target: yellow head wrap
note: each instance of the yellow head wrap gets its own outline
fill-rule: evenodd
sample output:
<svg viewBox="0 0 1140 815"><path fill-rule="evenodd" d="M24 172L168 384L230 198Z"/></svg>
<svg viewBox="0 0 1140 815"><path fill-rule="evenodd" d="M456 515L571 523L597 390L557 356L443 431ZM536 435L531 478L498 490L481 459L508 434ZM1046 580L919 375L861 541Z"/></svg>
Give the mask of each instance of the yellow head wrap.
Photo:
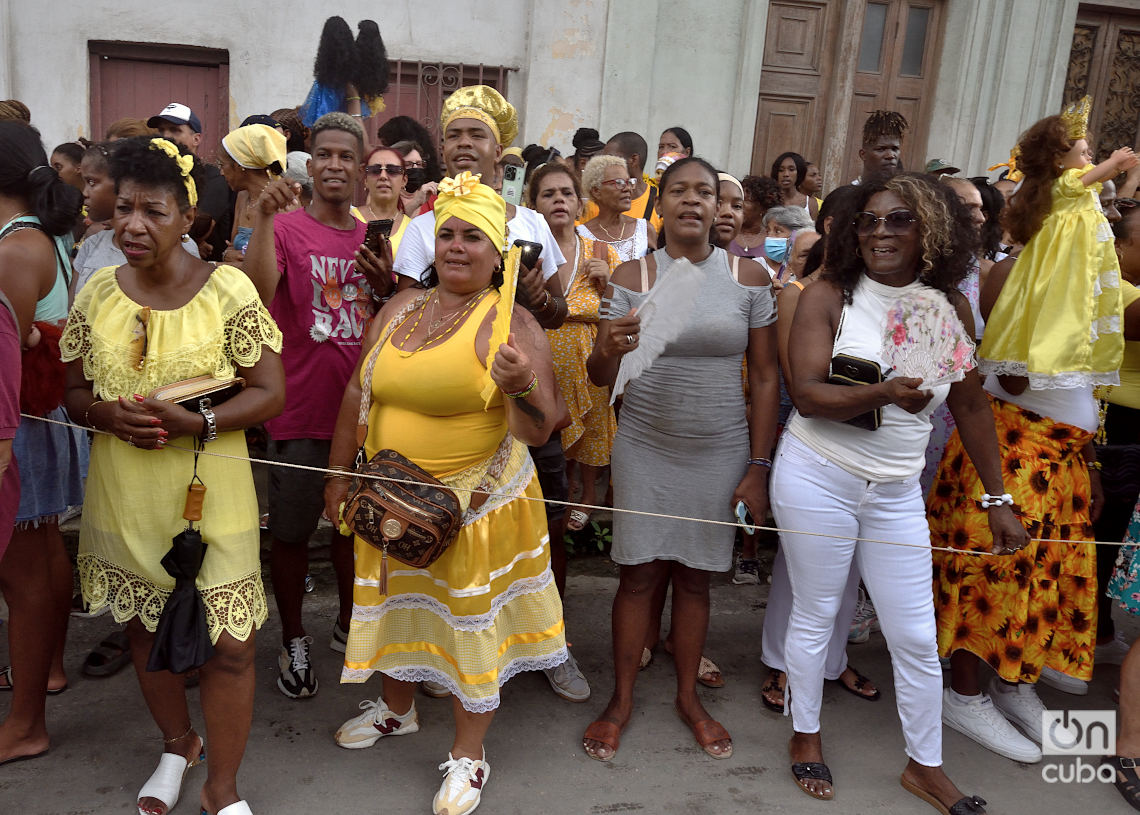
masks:
<svg viewBox="0 0 1140 815"><path fill-rule="evenodd" d="M485 85L464 86L453 92L444 102L441 113L441 130L445 131L452 121L459 118L471 118L482 122L489 127L498 143L504 147L510 145L518 134L518 122L516 110L497 90Z"/></svg>
<svg viewBox="0 0 1140 815"><path fill-rule="evenodd" d="M229 156L241 167L249 169L267 170L273 178L283 174L287 163L286 138L274 128L264 124L252 124L233 130L222 139L223 146Z"/></svg>
<svg viewBox="0 0 1140 815"><path fill-rule="evenodd" d="M507 237L505 201L490 187L480 183L480 176L466 171L452 178L445 178L439 185L439 193L434 206L437 234L445 222L453 216L476 227L486 235L500 252L504 250ZM504 264L503 283L499 289L499 301L492 327L481 395L487 408L498 388L490 377L490 369L500 345L506 343L509 334L517 284L521 249L512 246Z"/></svg>
<svg viewBox="0 0 1140 815"><path fill-rule="evenodd" d="M164 138L154 138L150 140L151 149L158 149L174 160L178 165L187 193L189 206L196 206L198 199L196 185L191 175L195 159L189 154L183 155L175 144Z"/></svg>

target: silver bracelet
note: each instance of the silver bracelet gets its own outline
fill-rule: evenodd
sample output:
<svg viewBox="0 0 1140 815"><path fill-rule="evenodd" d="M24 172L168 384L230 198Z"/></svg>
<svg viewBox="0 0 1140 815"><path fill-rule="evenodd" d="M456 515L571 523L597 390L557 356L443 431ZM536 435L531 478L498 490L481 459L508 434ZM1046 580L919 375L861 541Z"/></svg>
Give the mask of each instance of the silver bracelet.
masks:
<svg viewBox="0 0 1140 815"><path fill-rule="evenodd" d="M992 507L1007 506L1012 506L1014 502L1012 495L1008 493L1004 493L999 496L996 496L986 493L982 495L981 505L984 510Z"/></svg>
<svg viewBox="0 0 1140 815"><path fill-rule="evenodd" d="M200 440L203 442L208 442L216 440L218 436L216 421L214 412L208 407L203 407L200 412L204 420L204 430Z"/></svg>

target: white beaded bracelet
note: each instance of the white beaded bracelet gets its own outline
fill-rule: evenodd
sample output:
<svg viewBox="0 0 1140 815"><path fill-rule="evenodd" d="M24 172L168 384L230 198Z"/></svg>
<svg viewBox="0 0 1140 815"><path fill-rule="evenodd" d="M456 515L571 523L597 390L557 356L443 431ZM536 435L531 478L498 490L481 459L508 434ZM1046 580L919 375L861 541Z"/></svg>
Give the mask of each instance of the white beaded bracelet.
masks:
<svg viewBox="0 0 1140 815"><path fill-rule="evenodd" d="M1012 506L1014 502L1011 494L1007 493L997 496L986 493L982 497L981 504L982 508L987 509L993 507L998 507L1003 505Z"/></svg>

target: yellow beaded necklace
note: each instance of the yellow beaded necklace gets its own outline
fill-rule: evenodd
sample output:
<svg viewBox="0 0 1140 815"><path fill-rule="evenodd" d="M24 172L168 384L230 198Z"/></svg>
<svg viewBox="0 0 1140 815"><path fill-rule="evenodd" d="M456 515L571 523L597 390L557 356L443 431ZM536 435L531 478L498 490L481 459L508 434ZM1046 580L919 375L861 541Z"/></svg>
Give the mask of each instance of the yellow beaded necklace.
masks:
<svg viewBox="0 0 1140 815"><path fill-rule="evenodd" d="M424 339L415 349L409 351L404 348L420 323L427 310L429 304L433 302L433 297L438 302L439 298L437 289L433 289L417 312L415 321L396 348L397 353L403 358L408 358L429 345L439 345L459 327L487 294L491 288L487 287L481 290L467 300L465 304L460 308L445 330L440 334L433 336L433 331L429 330Z"/></svg>

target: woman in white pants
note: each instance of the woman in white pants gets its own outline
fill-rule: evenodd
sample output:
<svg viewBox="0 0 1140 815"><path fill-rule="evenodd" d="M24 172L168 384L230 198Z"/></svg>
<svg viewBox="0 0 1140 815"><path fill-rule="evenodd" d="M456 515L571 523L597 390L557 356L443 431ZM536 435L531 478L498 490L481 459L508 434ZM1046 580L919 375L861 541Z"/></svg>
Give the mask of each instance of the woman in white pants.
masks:
<svg viewBox="0 0 1140 815"><path fill-rule="evenodd" d="M970 307L954 287L965 273L972 246L969 216L954 195L924 175L903 174L862 183L850 209L836 216L827 247L825 278L802 293L792 329L797 341L789 348L789 387L797 408L782 439L773 473L772 502L778 525L788 531L781 533L794 596L786 652L794 735L789 746L795 782L810 796L829 800L834 795L830 770L823 761L819 716L826 647L853 559L857 564L875 606L891 653L898 704L909 760L901 779L904 788L949 815L983 814L984 800L963 795L941 769L941 675L936 653L929 534L918 482L930 429L929 414L946 399L989 495L1003 495L997 442L991 413L976 372L970 369L961 382L921 390L922 380L897 375L877 384L829 384L833 356L841 353L889 371L883 359L882 338L886 312L902 298L938 291L954 306L968 337L973 331ZM997 552L1014 552L1027 544L1027 536L1008 506L998 500L989 515ZM849 423L873 420L879 425L874 431ZM907 546L865 542L858 538L900 542Z"/></svg>

